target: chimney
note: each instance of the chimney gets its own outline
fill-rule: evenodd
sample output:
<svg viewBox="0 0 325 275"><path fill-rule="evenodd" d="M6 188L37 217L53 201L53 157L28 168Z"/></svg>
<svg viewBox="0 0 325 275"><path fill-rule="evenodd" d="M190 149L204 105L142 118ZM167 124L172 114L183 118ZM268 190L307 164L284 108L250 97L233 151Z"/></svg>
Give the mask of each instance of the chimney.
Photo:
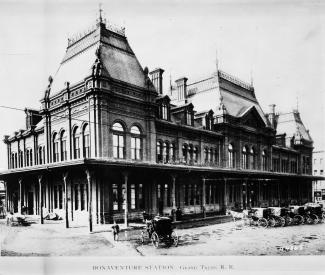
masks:
<svg viewBox="0 0 325 275"><path fill-rule="evenodd" d="M158 68L151 72L150 71L151 79L151 80L158 93L159 94L163 94L163 79L162 75L164 71L163 69L159 68Z"/></svg>
<svg viewBox="0 0 325 275"><path fill-rule="evenodd" d="M188 78L187 80L186 76L175 81L176 82L177 90L177 98L179 101L184 100L187 98L187 83L186 85Z"/></svg>
<svg viewBox="0 0 325 275"><path fill-rule="evenodd" d="M270 106L269 104L270 110L269 115L268 117L271 124L271 127L274 128L275 128L275 106L276 106L275 104L271 104Z"/></svg>

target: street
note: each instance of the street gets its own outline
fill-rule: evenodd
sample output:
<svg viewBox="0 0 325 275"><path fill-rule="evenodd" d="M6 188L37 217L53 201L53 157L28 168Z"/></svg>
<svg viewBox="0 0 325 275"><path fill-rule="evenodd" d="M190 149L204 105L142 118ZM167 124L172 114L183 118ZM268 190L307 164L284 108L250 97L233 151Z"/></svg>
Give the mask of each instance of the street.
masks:
<svg viewBox="0 0 325 275"><path fill-rule="evenodd" d="M2 219L0 223L1 229L1 256L156 256L163 255L174 256L211 256L234 255L244 256L253 255L325 255L325 224L295 226L272 228L245 227L238 223L232 222L188 229L175 230L179 236L179 245L175 247L162 244L158 249L154 248L149 239L142 245L140 238L141 229L135 229L120 233L119 240L114 243L111 230L111 225L103 225L95 227L93 233L89 233L87 226L77 226L66 229L62 221L42 224L35 224L25 227L19 226L7 227Z"/></svg>

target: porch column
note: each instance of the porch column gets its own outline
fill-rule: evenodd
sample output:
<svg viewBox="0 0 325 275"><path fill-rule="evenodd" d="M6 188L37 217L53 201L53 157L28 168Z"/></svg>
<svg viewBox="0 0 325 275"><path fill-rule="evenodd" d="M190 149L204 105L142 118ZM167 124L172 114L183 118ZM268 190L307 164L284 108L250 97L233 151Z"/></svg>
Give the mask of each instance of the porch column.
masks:
<svg viewBox="0 0 325 275"><path fill-rule="evenodd" d="M248 182L246 178L245 180L245 209L247 209L248 203Z"/></svg>
<svg viewBox="0 0 325 275"><path fill-rule="evenodd" d="M205 182L206 184L206 180L203 176L202 178L202 205L203 217L206 218L206 208L205 210L206 206L206 187Z"/></svg>
<svg viewBox="0 0 325 275"><path fill-rule="evenodd" d="M93 231L92 218L92 185L91 187L92 181L92 177L91 173L87 168L86 172L88 185L88 203L89 221L89 231L91 232Z"/></svg>
<svg viewBox="0 0 325 275"><path fill-rule="evenodd" d="M227 195L228 197L227 190L227 180L228 179L224 178L224 207L226 212L228 206Z"/></svg>
<svg viewBox="0 0 325 275"><path fill-rule="evenodd" d="M260 180L258 180L258 204L260 208L261 206L261 193Z"/></svg>
<svg viewBox="0 0 325 275"><path fill-rule="evenodd" d="M69 228L69 224L68 211L68 195L67 182L68 172L64 172L66 173L63 173L64 190L64 195L65 211L65 220L66 228Z"/></svg>
<svg viewBox="0 0 325 275"><path fill-rule="evenodd" d="M281 198L280 193L280 185L278 181L277 186L278 200L278 206L280 207Z"/></svg>
<svg viewBox="0 0 325 275"><path fill-rule="evenodd" d="M8 182L4 181L5 195L5 202L4 207L5 207L4 211L6 215L7 214L8 208L8 196L7 183Z"/></svg>
<svg viewBox="0 0 325 275"><path fill-rule="evenodd" d="M125 226L127 229L128 225L128 173L126 172L123 173L124 178L125 190L125 203L124 220Z"/></svg>
<svg viewBox="0 0 325 275"><path fill-rule="evenodd" d="M18 213L21 214L22 214L22 178L20 178L19 180L18 178L19 186L19 198L18 209Z"/></svg>
<svg viewBox="0 0 325 275"><path fill-rule="evenodd" d="M172 205L173 221L176 221L176 175L172 175Z"/></svg>
<svg viewBox="0 0 325 275"><path fill-rule="evenodd" d="M39 190L39 206L40 220L41 224L44 224L43 213L43 204L42 187L42 180L43 176L41 175L38 176Z"/></svg>

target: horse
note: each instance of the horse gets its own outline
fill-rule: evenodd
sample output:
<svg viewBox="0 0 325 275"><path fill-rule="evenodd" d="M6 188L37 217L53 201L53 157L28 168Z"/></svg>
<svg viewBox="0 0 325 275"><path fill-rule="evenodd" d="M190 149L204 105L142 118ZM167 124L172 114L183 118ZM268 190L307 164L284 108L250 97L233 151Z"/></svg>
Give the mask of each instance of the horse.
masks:
<svg viewBox="0 0 325 275"><path fill-rule="evenodd" d="M227 210L227 214L232 216L234 223L237 220L242 220L248 218L248 210L243 210L242 212L238 212L230 210Z"/></svg>

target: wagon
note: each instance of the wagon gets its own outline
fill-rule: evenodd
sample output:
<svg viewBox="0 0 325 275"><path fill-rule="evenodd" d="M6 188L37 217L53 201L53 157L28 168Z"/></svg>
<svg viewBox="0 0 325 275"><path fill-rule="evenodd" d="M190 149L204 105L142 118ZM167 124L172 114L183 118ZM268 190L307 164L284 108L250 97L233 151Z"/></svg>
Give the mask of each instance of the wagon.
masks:
<svg viewBox="0 0 325 275"><path fill-rule="evenodd" d="M321 205L316 203L307 203L304 205L306 211L312 220L314 224L317 224L319 222L323 222L325 218L325 213Z"/></svg>
<svg viewBox="0 0 325 275"><path fill-rule="evenodd" d="M269 218L273 218L275 222L275 226L281 226L281 227L285 226L286 222L284 218L284 217L281 216L281 208L279 207L268 207L269 211Z"/></svg>
<svg viewBox="0 0 325 275"><path fill-rule="evenodd" d="M291 205L289 206L291 211L291 216L293 219L293 223L296 224L303 224L305 221L306 223L305 208L304 206L295 205Z"/></svg>
<svg viewBox="0 0 325 275"><path fill-rule="evenodd" d="M265 208L252 208L249 212L250 224L253 225L257 225L263 227L267 227L268 225L268 221L264 216L264 214Z"/></svg>
<svg viewBox="0 0 325 275"><path fill-rule="evenodd" d="M158 248L161 243L164 243L168 245L172 245L177 246L178 244L178 237L177 233L173 230L172 222L170 218L157 216L154 219L146 221L146 227L141 233L141 242L144 243L146 239L149 239L156 248Z"/></svg>

